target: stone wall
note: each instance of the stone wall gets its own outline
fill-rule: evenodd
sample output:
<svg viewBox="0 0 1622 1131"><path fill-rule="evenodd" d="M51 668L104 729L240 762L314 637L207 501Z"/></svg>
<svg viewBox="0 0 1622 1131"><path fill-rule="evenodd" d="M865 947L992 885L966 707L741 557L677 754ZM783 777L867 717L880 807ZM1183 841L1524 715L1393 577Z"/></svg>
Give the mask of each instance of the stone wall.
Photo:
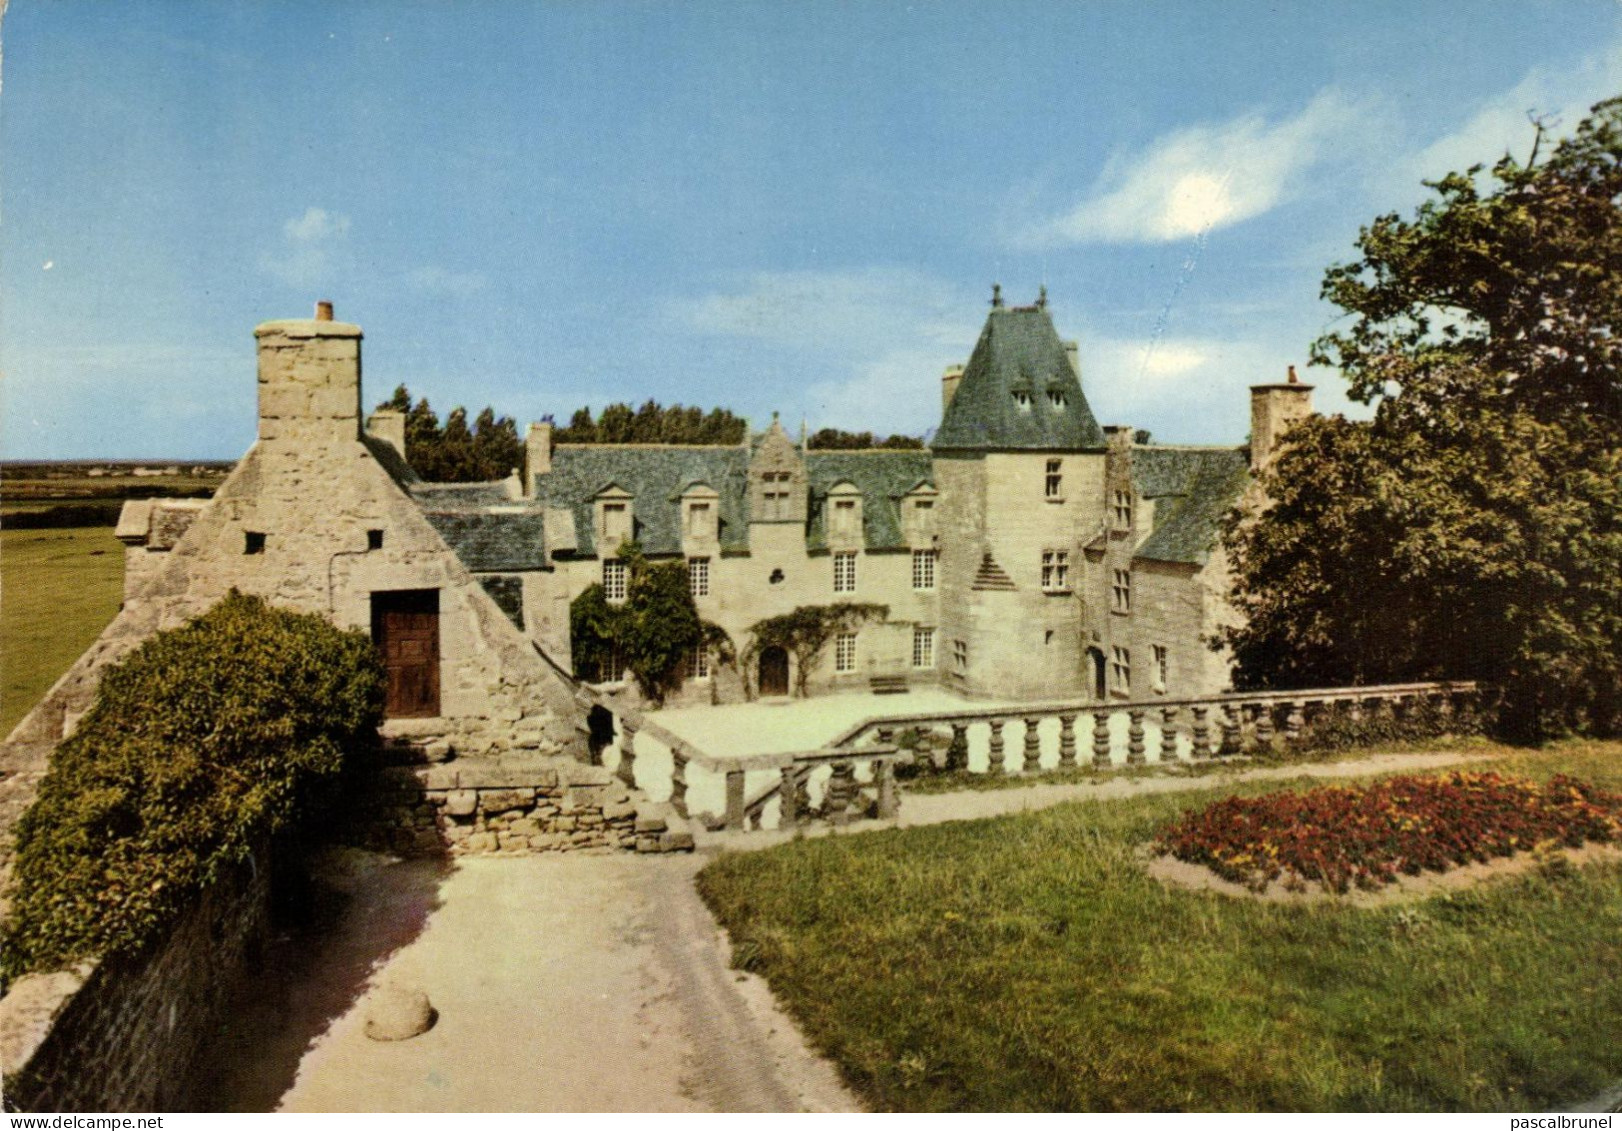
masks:
<svg viewBox="0 0 1622 1131"><path fill-rule="evenodd" d="M262 945L269 922L269 854L260 853L207 891L158 946L139 956L83 964L73 971L28 975L15 982L0 1003L0 1063L7 1111L117 1112L185 1110L195 1097L193 1071L199 1053L216 1032L225 1006Z"/></svg>
<svg viewBox="0 0 1622 1131"><path fill-rule="evenodd" d="M383 767L363 783L352 823L341 835L366 847L408 855L524 854L598 849L652 852L691 850L694 842L683 823L661 807L636 800L633 792L605 769L556 759L522 762L509 757L501 760L461 759L441 764Z"/></svg>

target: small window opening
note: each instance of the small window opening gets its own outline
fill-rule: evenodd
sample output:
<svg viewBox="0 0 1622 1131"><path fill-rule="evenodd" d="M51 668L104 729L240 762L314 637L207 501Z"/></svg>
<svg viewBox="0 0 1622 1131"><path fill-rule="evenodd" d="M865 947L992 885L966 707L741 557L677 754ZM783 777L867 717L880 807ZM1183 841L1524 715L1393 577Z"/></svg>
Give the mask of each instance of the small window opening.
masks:
<svg viewBox="0 0 1622 1131"><path fill-rule="evenodd" d="M266 534L262 532L247 531L245 535L244 554L263 554L266 546Z"/></svg>
<svg viewBox="0 0 1622 1131"><path fill-rule="evenodd" d="M370 551L383 549L384 541L384 531L380 529L369 529L367 532L367 549Z"/></svg>
<svg viewBox="0 0 1622 1131"><path fill-rule="evenodd" d="M769 576L769 583L774 585L782 583L785 579L785 575L783 570L779 568L773 570Z"/></svg>

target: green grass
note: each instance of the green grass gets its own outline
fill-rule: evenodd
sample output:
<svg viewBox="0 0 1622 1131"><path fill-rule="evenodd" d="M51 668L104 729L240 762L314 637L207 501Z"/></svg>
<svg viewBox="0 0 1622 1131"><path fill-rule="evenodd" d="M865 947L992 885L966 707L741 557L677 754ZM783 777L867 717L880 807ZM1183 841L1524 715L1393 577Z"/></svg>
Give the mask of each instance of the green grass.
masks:
<svg viewBox="0 0 1622 1131"><path fill-rule="evenodd" d="M1017 817L802 841L757 853L723 855L699 875L700 890L732 935L737 963L761 971L806 1030L874 1107L907 1110L1152 1110L1183 1109L1546 1110L1587 1098L1622 1079L1622 1043L1614 1039L1622 1001L1622 865L1550 869L1405 906L1280 905L1167 888L1146 876L1139 849L1177 812L1235 792L1257 794L1281 785L1255 783L1120 801L1077 803ZM1561 771L1622 788L1622 743L1573 743L1540 753L1479 746L1508 770L1539 778Z"/></svg>
<svg viewBox="0 0 1622 1131"><path fill-rule="evenodd" d="M97 636L116 613L123 593L123 549L109 527L48 530L0 530L0 738L10 731Z"/></svg>

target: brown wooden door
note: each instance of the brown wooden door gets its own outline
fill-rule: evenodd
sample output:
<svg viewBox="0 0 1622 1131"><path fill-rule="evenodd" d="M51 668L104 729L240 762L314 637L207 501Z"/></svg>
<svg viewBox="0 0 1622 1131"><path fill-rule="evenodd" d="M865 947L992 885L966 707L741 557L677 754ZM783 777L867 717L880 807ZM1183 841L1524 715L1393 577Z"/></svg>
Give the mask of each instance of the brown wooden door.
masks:
<svg viewBox="0 0 1622 1131"><path fill-rule="evenodd" d="M786 651L780 646L771 646L761 652L759 664L759 686L761 696L786 696L789 692L789 665Z"/></svg>
<svg viewBox="0 0 1622 1131"><path fill-rule="evenodd" d="M437 717L440 711L439 634L439 594L437 590L378 592L372 594L372 637L382 654L387 676L386 716L393 718Z"/></svg>

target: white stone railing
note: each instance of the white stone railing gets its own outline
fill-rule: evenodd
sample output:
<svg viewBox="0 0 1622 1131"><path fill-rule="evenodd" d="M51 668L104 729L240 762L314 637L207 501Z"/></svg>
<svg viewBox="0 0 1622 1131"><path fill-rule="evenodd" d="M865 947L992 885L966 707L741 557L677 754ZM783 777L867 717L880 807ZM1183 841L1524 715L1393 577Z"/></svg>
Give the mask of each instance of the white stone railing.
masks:
<svg viewBox="0 0 1622 1131"><path fill-rule="evenodd" d="M1452 715L1459 700L1474 698L1479 690L1474 682L1437 682L1281 691L1236 692L1211 697L1102 702L1082 700L988 707L870 718L847 728L826 745L831 750L856 751L869 739L886 746L906 731L927 732L949 728L952 736L946 752L946 768L998 774L1009 772L1009 747L1014 746L1019 758L1012 769L1022 773L1078 766L1083 742L1095 768L1208 759L1299 744L1312 724L1336 712L1354 724L1379 713L1397 714L1428 702L1444 717Z"/></svg>

